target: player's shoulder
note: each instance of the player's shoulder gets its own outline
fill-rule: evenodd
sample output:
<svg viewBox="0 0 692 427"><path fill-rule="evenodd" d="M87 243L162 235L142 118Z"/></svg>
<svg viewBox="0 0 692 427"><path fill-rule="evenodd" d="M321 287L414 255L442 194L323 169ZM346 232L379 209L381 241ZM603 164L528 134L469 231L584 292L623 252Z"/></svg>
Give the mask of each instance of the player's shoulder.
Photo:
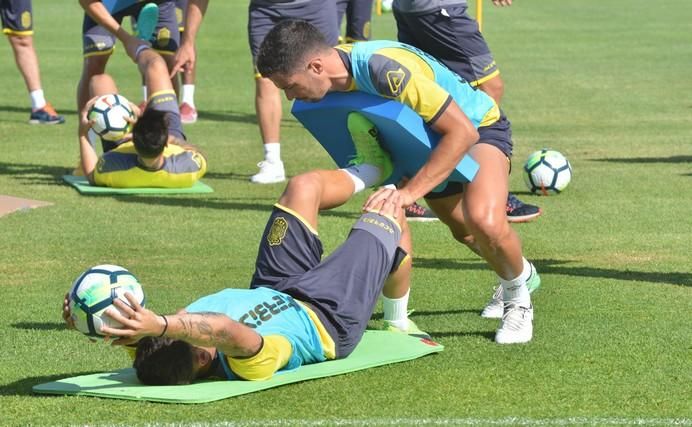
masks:
<svg viewBox="0 0 692 427"><path fill-rule="evenodd" d="M389 50L375 51L368 59L368 66L371 80L378 93L388 97L397 97L401 95L412 76L411 70L400 62Z"/></svg>

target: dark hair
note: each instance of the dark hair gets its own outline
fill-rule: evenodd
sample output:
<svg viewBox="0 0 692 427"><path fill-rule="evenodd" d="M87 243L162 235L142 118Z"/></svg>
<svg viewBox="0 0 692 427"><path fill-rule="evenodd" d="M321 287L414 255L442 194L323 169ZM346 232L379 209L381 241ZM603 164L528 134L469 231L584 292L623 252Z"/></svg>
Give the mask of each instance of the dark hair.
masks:
<svg viewBox="0 0 692 427"><path fill-rule="evenodd" d="M145 337L140 340L137 345L135 360L133 364L139 381L147 385L169 385L190 384L196 378L193 369L193 347L187 342L166 337Z"/></svg>
<svg viewBox="0 0 692 427"><path fill-rule="evenodd" d="M146 108L133 127L133 142L137 153L143 157L150 158L155 157L161 154L166 146L168 138L168 125L167 112L156 110L152 108Z"/></svg>
<svg viewBox="0 0 692 427"><path fill-rule="evenodd" d="M288 75L292 74L301 66L301 62L307 54L317 51L322 51L331 47L319 30L308 22L297 20L287 20L281 22L271 29L264 39L259 49L256 62L257 68L262 76L269 77L275 74L281 74Z"/></svg>

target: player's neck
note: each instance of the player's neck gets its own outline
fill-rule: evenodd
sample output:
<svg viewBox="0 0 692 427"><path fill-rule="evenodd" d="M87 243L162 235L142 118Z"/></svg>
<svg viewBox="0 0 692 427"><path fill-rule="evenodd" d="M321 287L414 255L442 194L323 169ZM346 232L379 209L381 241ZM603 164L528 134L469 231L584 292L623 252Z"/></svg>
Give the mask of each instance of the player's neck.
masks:
<svg viewBox="0 0 692 427"><path fill-rule="evenodd" d="M335 49L331 49L331 50L325 61L325 71L331 82L331 90L336 91L345 91L349 89L351 85L351 78L345 65L339 56L339 55Z"/></svg>
<svg viewBox="0 0 692 427"><path fill-rule="evenodd" d="M163 166L164 161L164 157L165 156L161 155L153 158L145 158L138 155L138 161L145 169L150 170L160 170Z"/></svg>

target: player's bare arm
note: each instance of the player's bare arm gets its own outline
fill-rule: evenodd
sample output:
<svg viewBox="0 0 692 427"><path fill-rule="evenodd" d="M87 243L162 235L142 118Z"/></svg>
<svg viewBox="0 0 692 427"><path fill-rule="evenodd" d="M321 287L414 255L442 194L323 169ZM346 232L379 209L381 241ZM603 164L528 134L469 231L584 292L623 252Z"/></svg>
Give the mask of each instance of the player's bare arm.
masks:
<svg viewBox="0 0 692 427"><path fill-rule="evenodd" d="M98 161L98 157L88 138L88 132L91 128L94 122L87 118L88 113L98 98L100 96L96 96L89 100L80 113L78 136L79 142L80 160L83 171L89 182L93 185L94 181L93 174Z"/></svg>
<svg viewBox="0 0 692 427"><path fill-rule="evenodd" d="M395 205L397 209L408 206L429 192L446 179L472 145L476 143L479 137L478 133L469 119L461 110L456 103L451 102L431 127L442 136L439 143L432 151L428 160L415 175L401 189L381 188L371 195L363 206L364 210L375 210L381 201L385 200Z"/></svg>
<svg viewBox="0 0 692 427"><path fill-rule="evenodd" d="M179 70L190 70L194 69L196 58L195 43L197 34L205 13L208 6L208 0L189 0L186 12L185 30L181 41L181 45L175 55L175 62L170 74L171 79Z"/></svg>
<svg viewBox="0 0 692 427"><path fill-rule="evenodd" d="M118 340L118 344L130 343L146 336L164 336L185 341L193 345L204 347L214 347L231 357L248 357L256 354L261 348L263 341L261 336L249 327L231 319L226 315L214 313L184 313L162 316L142 307L131 294L125 293L130 305L120 300L116 300L112 303L129 317L125 317L115 310L107 309L106 314L123 325L121 329L106 327L101 328L104 334L120 337L125 340Z"/></svg>

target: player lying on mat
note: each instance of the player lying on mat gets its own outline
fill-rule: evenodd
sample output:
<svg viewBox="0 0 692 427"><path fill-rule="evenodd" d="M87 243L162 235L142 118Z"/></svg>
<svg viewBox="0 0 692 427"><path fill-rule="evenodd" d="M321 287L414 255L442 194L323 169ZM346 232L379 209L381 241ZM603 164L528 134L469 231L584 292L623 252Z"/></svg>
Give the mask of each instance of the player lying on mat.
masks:
<svg viewBox="0 0 692 427"><path fill-rule="evenodd" d="M123 317L110 308L106 314L124 325L122 329L103 328L101 332L119 338L113 344L137 345L134 366L140 381L146 384L185 384L200 378L212 377L253 380L270 379L275 372L295 369L299 366L348 356L361 339L386 279L408 257L399 245L405 223L403 212L397 212L400 223L393 219L395 212L394 204L378 206L379 213L364 213L353 227L346 241L322 262L322 245L317 234L318 212L345 203L355 191L355 184L345 170L307 172L291 179L271 214L260 242L255 271L249 289L227 289L201 298L175 314L162 316L142 307L127 293L131 307L121 301L115 303L128 317ZM69 307L66 297L63 318L70 323ZM382 182L381 171L376 181Z"/></svg>
<svg viewBox="0 0 692 427"><path fill-rule="evenodd" d="M207 162L205 156L195 147L187 144L182 129L177 99L170 80L165 62L157 52L149 48L140 51L137 57L137 64L145 79L150 95L147 107L144 112L134 123L131 140L125 140L118 145L102 140L104 153L99 159L87 135L93 123L86 118L89 110L99 97L105 94L117 93L117 88L112 78L105 73L92 77L89 87L92 97L80 114L79 140L82 171L92 185L123 188L144 187L183 188L191 186L207 172ZM131 105L138 114L137 106Z"/></svg>

